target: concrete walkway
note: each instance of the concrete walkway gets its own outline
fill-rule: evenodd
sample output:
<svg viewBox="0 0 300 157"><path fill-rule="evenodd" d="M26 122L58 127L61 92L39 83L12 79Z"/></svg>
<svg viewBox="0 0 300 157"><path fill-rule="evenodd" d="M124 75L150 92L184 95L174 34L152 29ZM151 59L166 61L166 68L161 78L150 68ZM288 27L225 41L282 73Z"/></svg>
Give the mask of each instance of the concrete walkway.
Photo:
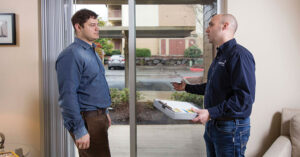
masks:
<svg viewBox="0 0 300 157"><path fill-rule="evenodd" d="M194 125L188 124L184 125L137 125L137 151L138 157L206 157L205 145L203 137L204 130L204 126L197 124ZM129 143L129 125L113 125L109 130L109 136L111 153L112 157L130 157L129 152L130 148Z"/></svg>

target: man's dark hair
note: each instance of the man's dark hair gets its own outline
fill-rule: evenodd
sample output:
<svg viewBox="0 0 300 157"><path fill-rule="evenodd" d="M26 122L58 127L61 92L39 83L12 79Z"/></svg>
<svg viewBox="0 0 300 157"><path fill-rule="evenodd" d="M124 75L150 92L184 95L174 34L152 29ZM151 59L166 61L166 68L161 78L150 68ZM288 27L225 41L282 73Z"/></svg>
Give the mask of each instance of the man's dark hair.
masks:
<svg viewBox="0 0 300 157"><path fill-rule="evenodd" d="M82 27L84 27L84 23L90 18L97 19L98 15L94 12L90 10L86 9L82 9L78 11L72 16L71 20L72 22L72 24L74 29L76 30L75 28L75 24L77 23Z"/></svg>

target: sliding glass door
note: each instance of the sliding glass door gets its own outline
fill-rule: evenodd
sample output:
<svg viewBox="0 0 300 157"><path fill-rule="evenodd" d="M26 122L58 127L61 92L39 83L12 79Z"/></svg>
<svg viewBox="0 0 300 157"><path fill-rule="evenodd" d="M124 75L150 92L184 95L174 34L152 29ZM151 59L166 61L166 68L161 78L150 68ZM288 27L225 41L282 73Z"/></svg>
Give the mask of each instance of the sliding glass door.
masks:
<svg viewBox="0 0 300 157"><path fill-rule="evenodd" d="M136 103L137 137L137 156L146 157L181 157L185 156L194 157L205 156L205 146L203 137L204 125L194 124L189 120L176 120L168 116L159 110L154 104L163 105L158 102L167 101L169 106L180 101L194 103L198 108L202 108L203 96L189 94L185 92L176 92L173 88L171 82L179 82L183 80L190 84L195 84L202 83L204 71L203 60L203 5L195 4L179 4L175 5L167 4L145 4L141 5L136 5L136 27L137 31L136 46L136 92L139 96ZM179 108L183 108L183 104Z"/></svg>
<svg viewBox="0 0 300 157"><path fill-rule="evenodd" d="M176 120L168 116L155 107L154 103L160 101L177 101L190 102L202 109L203 97L198 95L193 95L183 92L176 92L170 82L178 82L183 80L191 84L205 83L208 69L215 53L213 45L209 44L205 35L205 30L211 17L216 13L220 2L215 1L173 0L156 0L152 1L142 0L117 0L113 1L101 0L74 0L72 5L69 1L61 5L65 9L59 14L67 14L69 19L77 10L85 8L96 12L99 16L100 38L94 42L97 46L96 50L102 60L105 68L105 73L110 89L112 104L109 109L112 120L112 125L109 129L109 138L111 154L114 157L133 157L137 156L146 157L160 157L205 156L205 147L203 138L204 126L193 123L189 120ZM66 146L60 153L71 157L73 153L66 153L72 143L70 138L66 138L61 142ZM46 130L46 134L51 134L54 139L67 135L66 131L55 132L51 127ZM43 61L46 69L53 66L49 59L55 60L58 53L53 56L47 51L42 53L50 56ZM50 71L43 79L51 83L46 87L57 86L55 78L50 76ZM69 20L64 17L64 30L73 30ZM54 109L45 121L50 118L54 122L54 116L60 114L60 110ZM51 97L56 91L45 88L45 95ZM46 153L55 148L54 143L47 142L50 149L46 148ZM47 121L46 126L54 123ZM61 123L59 129L64 128ZM44 17L50 21L50 17Z"/></svg>

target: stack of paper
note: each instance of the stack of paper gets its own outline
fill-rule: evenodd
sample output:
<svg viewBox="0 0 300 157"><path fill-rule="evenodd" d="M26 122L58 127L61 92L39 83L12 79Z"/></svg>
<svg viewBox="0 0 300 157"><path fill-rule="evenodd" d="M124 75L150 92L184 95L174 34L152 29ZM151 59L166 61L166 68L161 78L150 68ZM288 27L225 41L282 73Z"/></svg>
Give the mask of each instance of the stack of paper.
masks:
<svg viewBox="0 0 300 157"><path fill-rule="evenodd" d="M197 113L194 113L190 108L199 109L199 107L196 107L193 103L187 102L177 101L165 100L155 99L153 105L158 109L168 116L173 119L182 120L189 120L194 119L197 115Z"/></svg>

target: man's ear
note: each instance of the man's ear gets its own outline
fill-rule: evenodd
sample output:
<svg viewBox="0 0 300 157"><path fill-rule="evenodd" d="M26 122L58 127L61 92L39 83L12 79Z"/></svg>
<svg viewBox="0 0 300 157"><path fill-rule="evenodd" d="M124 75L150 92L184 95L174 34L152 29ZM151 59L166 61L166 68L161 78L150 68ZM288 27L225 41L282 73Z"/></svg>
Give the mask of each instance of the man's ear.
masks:
<svg viewBox="0 0 300 157"><path fill-rule="evenodd" d="M75 27L75 31L78 32L80 31L82 27L81 28L80 24L77 23L73 26Z"/></svg>
<svg viewBox="0 0 300 157"><path fill-rule="evenodd" d="M226 21L223 25L222 30L224 30L228 29L229 25L228 21L227 23Z"/></svg>

